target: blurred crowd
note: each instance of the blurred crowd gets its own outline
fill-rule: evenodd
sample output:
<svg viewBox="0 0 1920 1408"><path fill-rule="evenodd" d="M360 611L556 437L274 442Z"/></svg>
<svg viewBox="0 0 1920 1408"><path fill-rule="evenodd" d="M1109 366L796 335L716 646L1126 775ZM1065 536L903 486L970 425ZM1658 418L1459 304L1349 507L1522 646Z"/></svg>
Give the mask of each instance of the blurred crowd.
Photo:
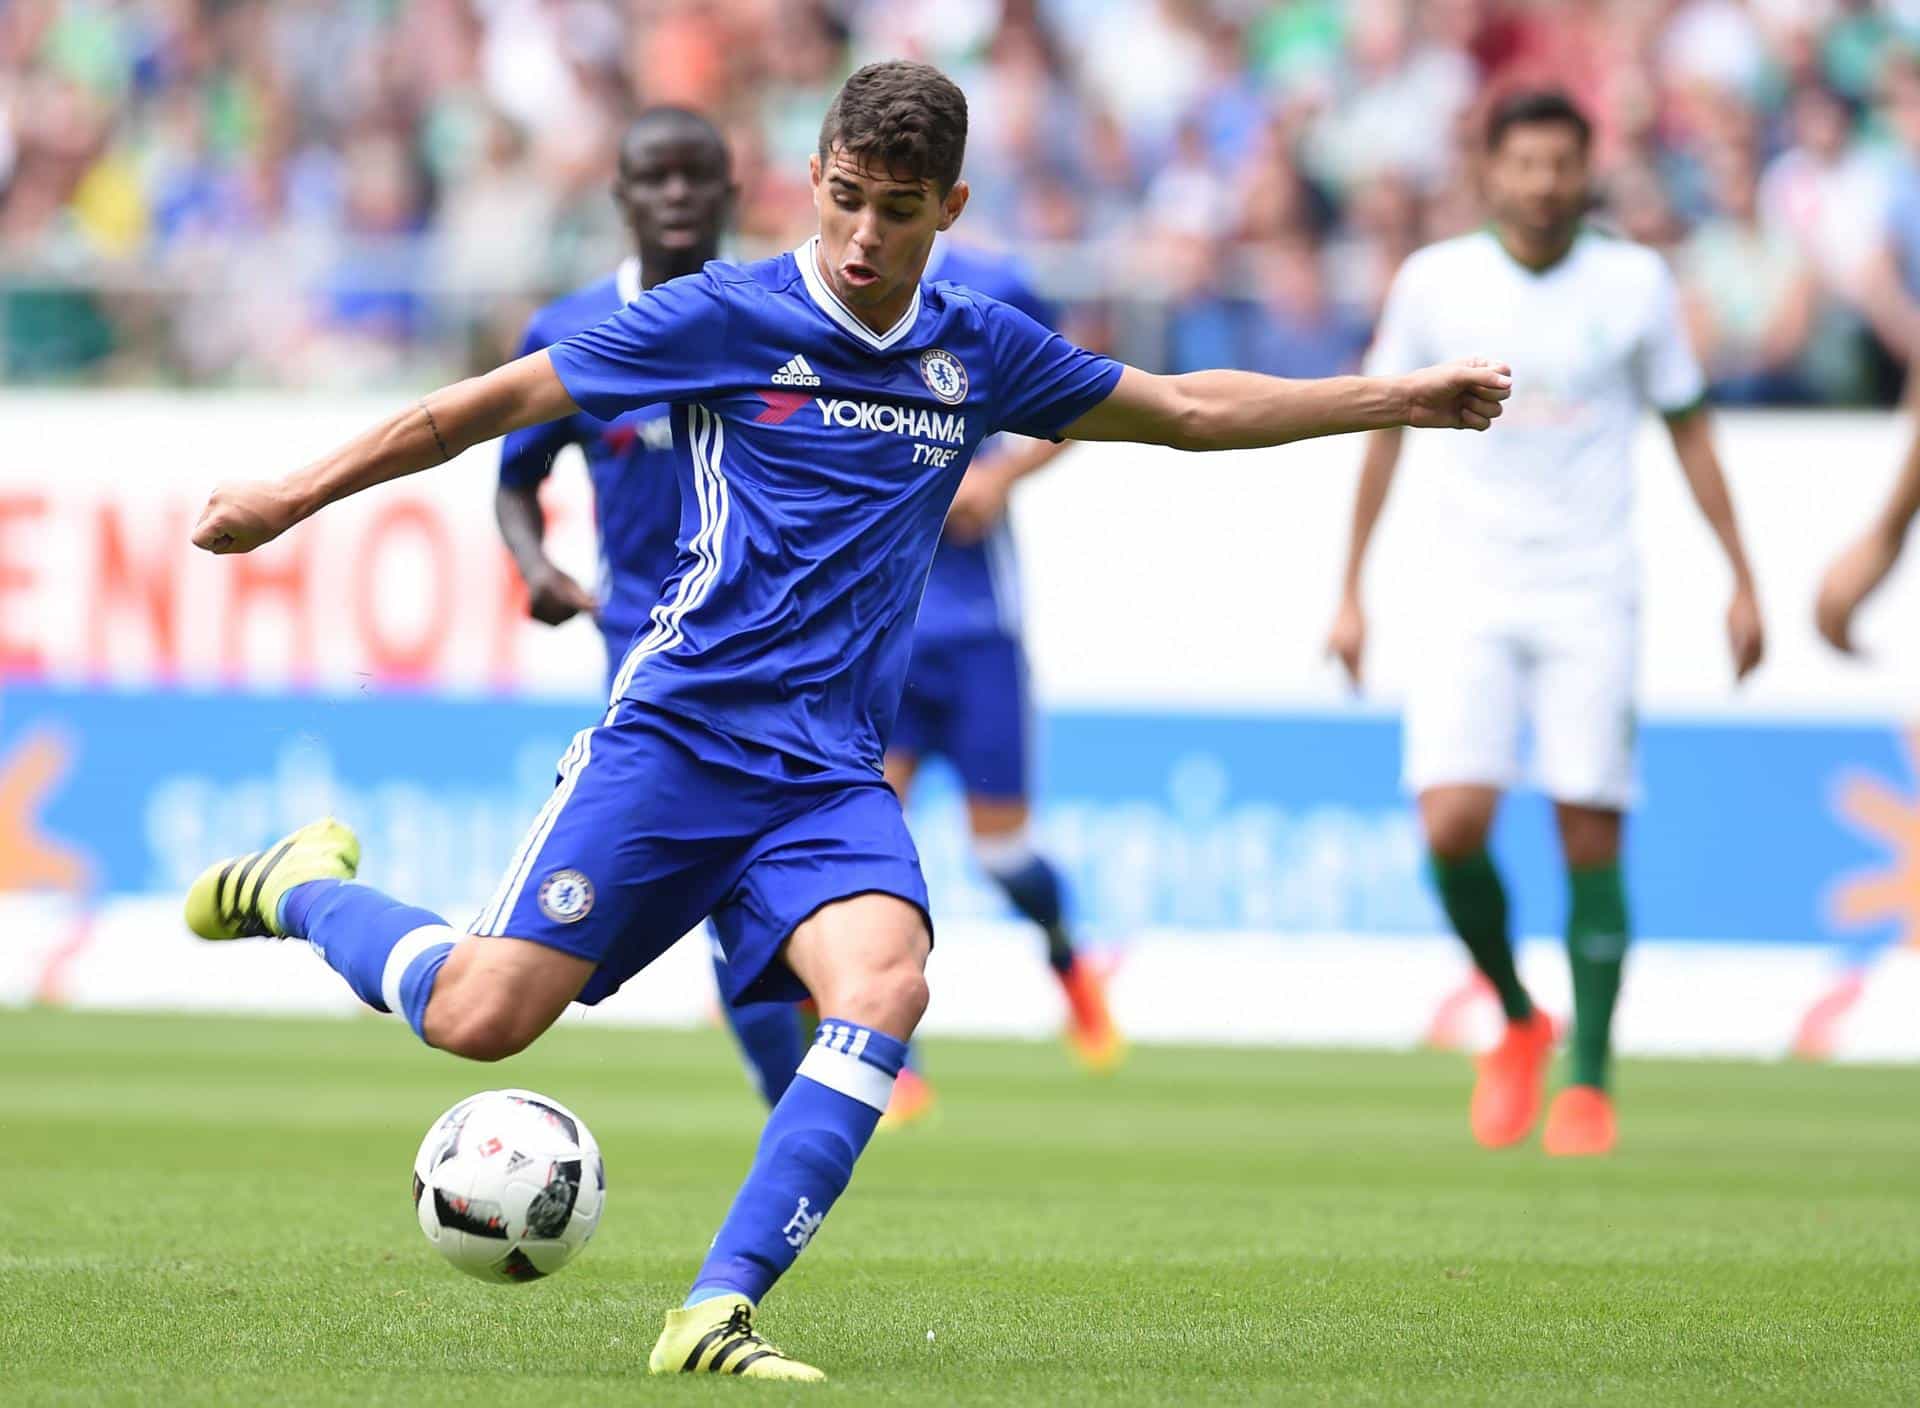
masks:
<svg viewBox="0 0 1920 1408"><path fill-rule="evenodd" d="M1016 251L1087 337L1152 368L1239 365L1294 376L1349 370L1362 353L1389 277L1411 248L1477 225L1478 118L1490 93L1548 82L1568 89L1596 118L1601 221L1664 251L1679 275L1696 341L1723 402L1869 404L1898 394L1920 299L1920 0L616 0L0 0L0 371L10 380L354 386L451 374L505 355L537 302L606 271L625 250L607 193L616 135L639 103L674 102L708 111L730 135L744 190L734 248L751 255L795 244L811 225L804 171L827 100L850 68L879 56L921 57L953 73L971 97L972 237Z"/></svg>

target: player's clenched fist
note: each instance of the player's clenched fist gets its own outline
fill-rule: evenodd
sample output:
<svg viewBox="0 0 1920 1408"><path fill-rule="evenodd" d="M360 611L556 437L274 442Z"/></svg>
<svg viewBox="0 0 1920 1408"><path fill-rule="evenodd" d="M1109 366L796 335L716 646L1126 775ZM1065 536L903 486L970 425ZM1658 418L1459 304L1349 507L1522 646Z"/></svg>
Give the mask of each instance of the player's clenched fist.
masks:
<svg viewBox="0 0 1920 1408"><path fill-rule="evenodd" d="M210 496L192 533L195 546L217 554L246 553L274 539L291 527L298 516L284 491L272 483L246 482L218 486Z"/></svg>
<svg viewBox="0 0 1920 1408"><path fill-rule="evenodd" d="M1511 393L1512 380L1509 366L1483 358L1467 358L1422 369L1408 376L1409 405L1406 424L1418 428L1460 428L1484 430L1501 414L1501 404Z"/></svg>

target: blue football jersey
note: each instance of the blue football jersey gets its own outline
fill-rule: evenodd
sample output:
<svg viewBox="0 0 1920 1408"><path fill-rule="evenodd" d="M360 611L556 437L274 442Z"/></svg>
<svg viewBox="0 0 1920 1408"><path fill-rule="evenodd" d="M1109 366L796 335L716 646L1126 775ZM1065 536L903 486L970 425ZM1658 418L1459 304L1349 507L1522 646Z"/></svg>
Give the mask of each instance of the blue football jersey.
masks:
<svg viewBox="0 0 1920 1408"><path fill-rule="evenodd" d="M984 539L963 544L943 535L935 555L918 618L916 634L921 639L940 640L1019 633L1021 614L1019 576L1011 526L1004 517ZM1051 330L1058 325L1054 310L1030 285L1018 265L1010 258L942 239L936 245L925 277L928 282L946 283L984 294L1018 309Z"/></svg>
<svg viewBox="0 0 1920 1408"><path fill-rule="evenodd" d="M743 266L720 262L646 292L601 324L553 346L551 363L577 406L608 422L650 403L671 404L682 507L677 564L616 681L615 693L825 767L878 771L901 691L916 610L951 497L980 441L999 429L1050 438L1108 396L1122 373L1121 364L1075 347L1012 306L953 286L921 286L896 326L876 334L840 303L817 268L814 240L793 253Z"/></svg>
<svg viewBox="0 0 1920 1408"><path fill-rule="evenodd" d="M504 440L500 464L501 482L518 486L536 485L549 474L555 456L568 445L578 445L584 454L592 486L600 561L600 625L610 634L632 636L644 626L677 560L676 540L681 518L679 479L674 467L671 416L665 405L645 405L606 421L586 412L510 433ZM641 293L639 260L630 257L613 276L579 290L539 310L531 320L519 353L524 356L598 324Z"/></svg>

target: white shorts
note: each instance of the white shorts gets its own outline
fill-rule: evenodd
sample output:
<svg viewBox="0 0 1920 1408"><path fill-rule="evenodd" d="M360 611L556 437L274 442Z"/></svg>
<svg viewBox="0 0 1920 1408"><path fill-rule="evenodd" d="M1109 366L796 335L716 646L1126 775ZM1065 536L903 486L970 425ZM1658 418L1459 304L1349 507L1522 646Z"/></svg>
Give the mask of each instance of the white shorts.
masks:
<svg viewBox="0 0 1920 1408"><path fill-rule="evenodd" d="M1554 801L1626 811L1637 797L1634 697L1638 658L1637 608L1611 601L1532 604L1520 613L1457 614L1427 629L1409 692L1404 718L1404 780L1415 794L1442 785L1484 785L1506 790L1529 781ZM1531 725L1532 769L1523 767L1523 742Z"/></svg>

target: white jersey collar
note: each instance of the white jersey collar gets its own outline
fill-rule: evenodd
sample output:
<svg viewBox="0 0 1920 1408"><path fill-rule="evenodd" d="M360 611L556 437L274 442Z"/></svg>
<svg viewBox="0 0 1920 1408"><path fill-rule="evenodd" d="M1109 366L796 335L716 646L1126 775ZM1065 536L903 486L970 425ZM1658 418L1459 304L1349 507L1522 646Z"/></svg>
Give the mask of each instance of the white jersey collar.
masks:
<svg viewBox="0 0 1920 1408"><path fill-rule="evenodd" d="M814 236L793 252L808 293L818 308L844 330L874 350L886 350L906 336L917 321L921 308L921 288L916 284L910 304L898 322L884 334L877 334L847 308L826 283L819 270L817 255L818 236Z"/></svg>
<svg viewBox="0 0 1920 1408"><path fill-rule="evenodd" d="M629 256L620 263L615 272L616 291L622 305L633 302L643 291L640 259L636 256Z"/></svg>

